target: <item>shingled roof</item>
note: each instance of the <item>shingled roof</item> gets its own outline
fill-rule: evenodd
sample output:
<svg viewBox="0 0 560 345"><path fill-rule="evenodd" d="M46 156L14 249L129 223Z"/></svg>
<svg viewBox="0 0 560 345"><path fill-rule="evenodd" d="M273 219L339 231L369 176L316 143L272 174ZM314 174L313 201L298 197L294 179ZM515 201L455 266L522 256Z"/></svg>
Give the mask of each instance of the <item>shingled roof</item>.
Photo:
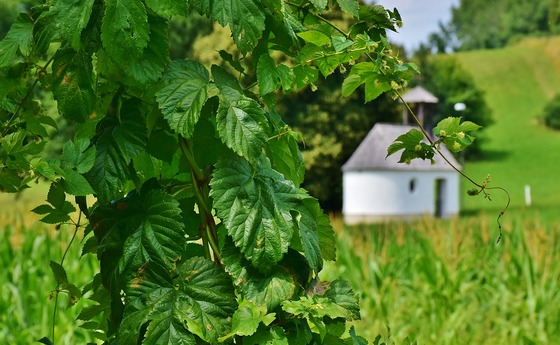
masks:
<svg viewBox="0 0 560 345"><path fill-rule="evenodd" d="M418 127L404 125L376 123L347 162L342 167L342 171L369 170L405 170L409 171L413 170L420 171L453 171L453 168L438 155L434 156L435 164L431 164L430 160L413 159L410 164L398 163L401 153L398 152L386 158L388 147L398 136L407 132L411 129ZM441 150L455 167L461 168L450 152L442 145Z"/></svg>

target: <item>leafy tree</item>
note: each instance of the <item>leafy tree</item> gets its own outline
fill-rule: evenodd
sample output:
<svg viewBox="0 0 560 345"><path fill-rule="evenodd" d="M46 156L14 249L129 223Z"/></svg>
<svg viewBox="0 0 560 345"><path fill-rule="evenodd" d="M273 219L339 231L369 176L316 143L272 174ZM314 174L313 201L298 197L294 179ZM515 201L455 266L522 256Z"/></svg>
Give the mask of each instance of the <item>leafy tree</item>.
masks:
<svg viewBox="0 0 560 345"><path fill-rule="evenodd" d="M392 122L401 121L401 115L398 102L387 94L381 96L364 106L363 102L364 96L362 89L347 97L342 97L339 85L344 76L341 72L337 72L325 79L320 79L316 82L317 90L305 89L300 92L281 97L278 101L278 110L285 115L285 120L303 137L302 154L304 159L306 171L305 179L302 185L319 199L323 207L329 210L340 210L342 202L342 175L341 166L347 161L363 139L376 122Z"/></svg>
<svg viewBox="0 0 560 345"><path fill-rule="evenodd" d="M444 50L466 50L496 48L501 47L513 41L522 37L547 34L554 34L558 32L558 0L507 0L495 1L473 0L461 0L458 6L452 8L452 16L450 22L440 26L440 30L431 38L438 38L427 43L434 49L441 52L442 43L446 46Z"/></svg>
<svg viewBox="0 0 560 345"><path fill-rule="evenodd" d="M465 70L454 56L444 54L432 55L425 51L425 54L417 53L416 57L418 64L422 70L422 74L413 80L413 84L420 84L435 95L439 101L436 105L434 111L434 115L430 123L426 123L427 128L433 128L439 121L448 116L459 116L466 120L474 122L484 127L492 124L491 111L486 102L482 91L478 89L471 75ZM468 157L472 157L481 154L479 143L483 140L483 136L479 135L476 141L469 148L466 152ZM460 111L455 111L454 106L458 103L462 103L466 106L464 110Z"/></svg>
<svg viewBox="0 0 560 345"><path fill-rule="evenodd" d="M345 280L325 282L318 279L324 260L335 260L335 233L316 199L301 187L304 171L296 134L284 121L275 105L275 92L302 89L342 68L348 70L340 93L347 98L363 85L364 99L370 102L385 92L400 90L416 68L394 58L384 32L400 23L399 13L354 2L239 0L234 1L126 0L55 0L19 15L0 45L0 191L18 192L42 177L51 183L46 202L33 210L48 224L73 224L74 234L84 228L84 255L96 255L102 269L83 290L70 283L61 263L49 263L58 283L55 293L65 292L72 304L85 293L93 303L79 314L84 326L107 344L288 343L364 343L353 331L345 333L346 321L359 318L358 300ZM237 52L221 51L222 58L236 71L246 58L256 65L255 84L243 85L244 70L234 75L219 65L206 66L194 59L170 59L169 18L175 16L189 17L193 10L230 29ZM54 129L67 125L46 112L38 94L49 93L56 101L59 115L75 128L72 138L55 158L44 158L44 149ZM322 15L336 5L354 19L346 31ZM278 51L287 59L283 63L273 59Z"/></svg>
<svg viewBox="0 0 560 345"><path fill-rule="evenodd" d="M547 126L553 129L560 130L560 94L558 94L550 100L545 107L543 113L544 121Z"/></svg>

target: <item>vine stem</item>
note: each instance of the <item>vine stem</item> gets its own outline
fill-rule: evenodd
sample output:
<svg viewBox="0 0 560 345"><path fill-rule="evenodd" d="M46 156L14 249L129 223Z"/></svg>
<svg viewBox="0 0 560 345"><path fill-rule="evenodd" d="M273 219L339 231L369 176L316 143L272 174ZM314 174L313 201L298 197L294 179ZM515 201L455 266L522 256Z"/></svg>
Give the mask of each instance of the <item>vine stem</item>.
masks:
<svg viewBox="0 0 560 345"><path fill-rule="evenodd" d="M507 200L506 206L501 210L496 220L498 224L499 230L499 235L496 241L496 245L500 242L503 232L502 226L500 222L501 218L509 207L511 199L510 195L508 191L502 187L497 186L495 187L487 187L486 183L481 184L477 182L470 177L452 163L441 151L437 146L436 143L428 133L424 127L420 122L418 118L407 102L403 98L401 94L396 90L394 90L400 100L405 106L412 116L415 122L420 129L422 133L426 139L434 149L450 166L453 169L470 182L481 190L477 194L483 192L485 196L490 200L489 194L485 191L490 190L494 190L494 189L503 191L506 194Z"/></svg>
<svg viewBox="0 0 560 345"><path fill-rule="evenodd" d="M80 227L82 213L80 210L77 222L74 224L75 228L72 236L64 252L60 262L60 266L63 266L66 257L70 248L76 237L78 231ZM60 290L60 283L57 283L54 305L53 311L52 322L52 339L53 345L55 342L55 325L58 306L59 295L61 291Z"/></svg>
<svg viewBox="0 0 560 345"><path fill-rule="evenodd" d="M200 234L202 239L206 257L211 259L213 254L215 262L220 266L221 259L218 242L216 224L209 205L209 192L207 182L206 183L207 177L202 169L198 165L196 161L190 144L188 140L181 136L180 137L180 147L191 168L191 172L195 194L198 202L201 224L204 228ZM210 254L209 246L213 250Z"/></svg>

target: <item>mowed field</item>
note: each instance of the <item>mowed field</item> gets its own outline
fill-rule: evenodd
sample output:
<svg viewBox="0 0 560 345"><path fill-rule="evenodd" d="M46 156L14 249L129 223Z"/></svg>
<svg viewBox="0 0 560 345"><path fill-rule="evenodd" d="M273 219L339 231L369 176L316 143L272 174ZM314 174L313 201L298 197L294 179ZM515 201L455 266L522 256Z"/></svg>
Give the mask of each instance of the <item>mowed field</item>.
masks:
<svg viewBox="0 0 560 345"><path fill-rule="evenodd" d="M477 180L482 181L490 173L493 186L500 186L508 190L511 196L511 212L525 208L524 186L529 185L531 189L532 207L549 217L560 214L560 131L551 130L545 127L542 120L542 113L545 105L555 94L560 93L560 37L549 38L528 39L503 49L467 52L456 55L460 62L472 75L478 87L485 92L485 98L492 111L492 115L495 123L484 130L486 140L482 146L485 155L483 159L465 164L465 172ZM467 211L488 210L499 210L506 200L500 191L492 191L492 202L467 196L463 193L463 209ZM463 190L472 187L465 182Z"/></svg>

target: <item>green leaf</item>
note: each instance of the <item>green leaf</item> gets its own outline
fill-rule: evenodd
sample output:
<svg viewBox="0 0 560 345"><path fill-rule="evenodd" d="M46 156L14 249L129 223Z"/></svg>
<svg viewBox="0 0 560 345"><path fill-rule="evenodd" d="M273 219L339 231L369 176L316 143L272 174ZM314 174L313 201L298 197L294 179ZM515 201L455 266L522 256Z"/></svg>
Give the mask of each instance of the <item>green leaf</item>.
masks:
<svg viewBox="0 0 560 345"><path fill-rule="evenodd" d="M299 65L294 67L293 71L295 76L297 89L301 89L308 85L313 83L318 80L318 72L316 68L312 66L306 65Z"/></svg>
<svg viewBox="0 0 560 345"><path fill-rule="evenodd" d="M164 73L162 80L162 85L156 95L156 99L162 112L170 127L182 135L186 138L190 138L194 132L194 127L200 116L201 110L208 98L209 73L203 65L198 62L190 60L184 60L172 62Z"/></svg>
<svg viewBox="0 0 560 345"><path fill-rule="evenodd" d="M50 267L54 277L58 285L64 285L68 284L68 280L66 272L63 266L62 266L58 263L51 260L50 263Z"/></svg>
<svg viewBox="0 0 560 345"><path fill-rule="evenodd" d="M279 89L281 86L286 91L291 90L294 80L294 75L291 69L284 65L277 66L272 58L268 54L263 54L259 59L257 67L257 76L259 87L259 94L264 95Z"/></svg>
<svg viewBox="0 0 560 345"><path fill-rule="evenodd" d="M220 101L217 117L217 128L219 136L224 143L235 152L249 160L254 161L260 156L268 138L269 128L268 122L265 113L258 103L252 99L241 95L238 99L230 100L223 97Z"/></svg>
<svg viewBox="0 0 560 345"><path fill-rule="evenodd" d="M87 178L102 203L106 203L112 200L117 199L121 192L122 187L128 176L128 167L132 159L136 157L146 147L147 137L145 125L136 100L133 99L122 106L120 123L114 116L106 116L100 126L101 130L95 143L96 151L96 156L95 163L91 170L87 173Z"/></svg>
<svg viewBox="0 0 560 345"><path fill-rule="evenodd" d="M210 18L217 21L223 26L229 25L234 41L242 54L245 55L255 47L265 28L265 17L261 4L257 3L253 0L194 0L190 2L198 11L205 14Z"/></svg>
<svg viewBox="0 0 560 345"><path fill-rule="evenodd" d="M266 274L260 272L256 269L247 261L239 250L232 242L229 237L222 249L222 260L226 271L232 276L234 284L241 294L243 298L252 302L256 305L265 305L268 311L276 309L284 301L292 298L296 292L298 287L294 277L289 274L289 269L282 266L277 266L270 272Z"/></svg>
<svg viewBox="0 0 560 345"><path fill-rule="evenodd" d="M159 15L164 18L169 17L176 15L180 15L185 16L188 14L188 0L146 0L146 5L152 10Z"/></svg>
<svg viewBox="0 0 560 345"><path fill-rule="evenodd" d="M345 36L338 35L332 37L331 40L336 52L340 52L353 45L355 43L351 40L346 38Z"/></svg>
<svg viewBox="0 0 560 345"><path fill-rule="evenodd" d="M85 196L94 194L94 190L92 188L89 183L83 175L75 171L71 170L66 170L61 183L64 188L65 192L71 195L78 196Z"/></svg>
<svg viewBox="0 0 560 345"><path fill-rule="evenodd" d="M262 154L254 167L241 157L230 154L219 161L210 184L212 188L211 192L218 215L222 220L234 242L248 260L259 269L267 271L280 261L287 250L294 231L294 224L291 212L294 208L294 196L300 194L291 181L285 179L282 175L271 168L269 160Z"/></svg>
<svg viewBox="0 0 560 345"><path fill-rule="evenodd" d="M300 37L306 42L311 43L319 47L325 46L331 43L331 38L322 32L317 30L309 30L301 32L300 32L296 35Z"/></svg>
<svg viewBox="0 0 560 345"><path fill-rule="evenodd" d="M345 309L348 313L345 317L350 320L360 320L360 315L359 300L347 281L338 279L331 282L329 287L323 296L329 299L337 305Z"/></svg>
<svg viewBox="0 0 560 345"><path fill-rule="evenodd" d="M265 305L258 305L252 302L244 300L239 304L238 308L233 315L232 322L232 332L218 340L222 342L235 336L250 336L256 332L261 322L266 325L270 324L275 318L275 313L267 314L267 309Z"/></svg>
<svg viewBox="0 0 560 345"><path fill-rule="evenodd" d="M472 122L468 121L461 123L461 117L447 117L439 122L437 126L433 130L435 135L439 137L448 148L454 152L458 152L463 150L467 147L472 144L475 138L467 133L469 132L477 130L482 127Z"/></svg>
<svg viewBox="0 0 560 345"><path fill-rule="evenodd" d="M359 4L357 0L337 0L337 2L342 10L347 13L353 16L354 17L358 17L359 13Z"/></svg>
<svg viewBox="0 0 560 345"><path fill-rule="evenodd" d="M417 129L413 128L406 133L399 136L395 140L387 149L387 157L401 150L404 150L399 160L399 163L410 163L412 159L419 158L432 160L435 153L433 148L429 145L423 142L424 134Z"/></svg>
<svg viewBox="0 0 560 345"><path fill-rule="evenodd" d="M286 345L290 344L288 337L285 330L281 327L277 326L274 326L268 329L263 329L251 336L243 339L244 344L251 345Z"/></svg>
<svg viewBox="0 0 560 345"><path fill-rule="evenodd" d="M148 19L150 27L150 35L148 45L144 50L141 57L131 62L125 70L125 82L129 85L143 89L147 88L152 84L158 81L161 76L168 61L169 57L168 28L167 20L149 14Z"/></svg>
<svg viewBox="0 0 560 345"><path fill-rule="evenodd" d="M132 312L125 311L125 316L122 323L119 336L125 339L133 340L138 338L141 327L148 323L144 341L148 343L189 344L197 344L192 335L196 335L206 342L217 343L217 339L229 331L231 322L230 317L236 309L236 304L231 281L223 271L212 262L200 257L195 257L177 266L174 280L169 277L161 278L162 272L155 273L148 267L144 276L136 279L127 289L128 298L127 305L131 305Z"/></svg>
<svg viewBox="0 0 560 345"><path fill-rule="evenodd" d="M326 0L310 0L310 1L315 7L318 11L324 11L326 8L328 4L328 1Z"/></svg>
<svg viewBox="0 0 560 345"><path fill-rule="evenodd" d="M299 214L296 218L296 223L298 228L302 246L307 260L312 269L316 272L321 271L323 264L323 251L326 259L334 260L336 251L335 246L335 234L328 218L322 211L317 200L308 196L302 200L300 205L295 207Z"/></svg>
<svg viewBox="0 0 560 345"><path fill-rule="evenodd" d="M176 260L178 260L182 253L183 244L185 240L183 236L183 226L178 202L168 194L161 190L155 189L141 196L141 207L138 213L134 216L136 219L133 223L139 222L134 227L131 234L125 242L123 249L123 255L119 262L119 268L121 272L129 272L134 271L145 262L157 261L160 266L171 268ZM113 231L118 231L118 229L113 229Z"/></svg>
<svg viewBox="0 0 560 345"><path fill-rule="evenodd" d="M64 164L67 168L75 169L76 172L81 173L86 173L93 167L95 160L96 155L96 151L94 146L90 146L89 140L85 138L82 138L75 141L68 141L65 145L63 149L63 156L62 160Z"/></svg>
<svg viewBox="0 0 560 345"><path fill-rule="evenodd" d="M19 60L17 59L18 53L24 56L28 56L31 52L33 41L33 23L32 18L28 15L23 13L18 16L3 40L0 43L0 68L15 64Z"/></svg>
<svg viewBox="0 0 560 345"><path fill-rule="evenodd" d="M60 113L68 119L75 121L82 122L92 115L94 111L96 96L93 86L93 67L90 55L83 51L79 52L69 49L60 49L55 55L52 68L52 80L53 94L58 104L58 109Z"/></svg>
<svg viewBox="0 0 560 345"><path fill-rule="evenodd" d="M365 102L371 101L383 93L391 89L390 83L386 81L384 76L380 73L374 63L370 62L362 62L353 66L348 76L344 81L342 87L342 96L348 96L354 92L356 88L365 83Z"/></svg>
<svg viewBox="0 0 560 345"><path fill-rule="evenodd" d="M69 42L73 49L77 51L81 49L81 34L83 29L85 29L89 21L95 0L80 0L76 1L72 0L62 0L55 2L53 7L49 10L51 15L53 16L50 20L54 27L53 30L65 40Z"/></svg>
<svg viewBox="0 0 560 345"><path fill-rule="evenodd" d="M295 186L299 186L303 182L305 169L302 155L297 142L289 132L285 134L281 134L275 138L268 141L266 148L267 156L270 158L272 167L294 183Z"/></svg>
<svg viewBox="0 0 560 345"><path fill-rule="evenodd" d="M105 12L101 28L101 38L105 49L114 62L121 66L125 66L141 57L144 50L148 44L150 31L147 19L147 13L145 8L143 2L135 0L105 0Z"/></svg>

